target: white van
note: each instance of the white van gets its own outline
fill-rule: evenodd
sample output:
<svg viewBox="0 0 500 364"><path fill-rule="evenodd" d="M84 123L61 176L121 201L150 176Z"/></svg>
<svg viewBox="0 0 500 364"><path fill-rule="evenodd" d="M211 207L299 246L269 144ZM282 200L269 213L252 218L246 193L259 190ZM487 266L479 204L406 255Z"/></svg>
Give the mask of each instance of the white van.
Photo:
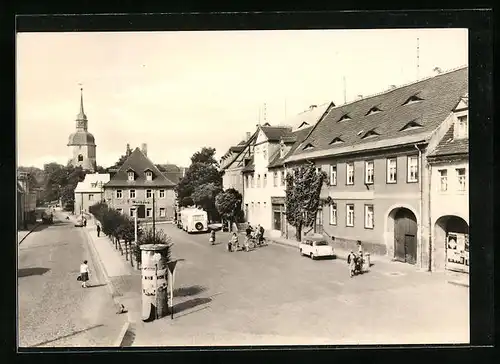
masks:
<svg viewBox="0 0 500 364"><path fill-rule="evenodd" d="M196 208L186 208L181 210L180 214L181 218L182 229L188 233L195 232L204 232L208 231L208 219L207 212L203 210Z"/></svg>

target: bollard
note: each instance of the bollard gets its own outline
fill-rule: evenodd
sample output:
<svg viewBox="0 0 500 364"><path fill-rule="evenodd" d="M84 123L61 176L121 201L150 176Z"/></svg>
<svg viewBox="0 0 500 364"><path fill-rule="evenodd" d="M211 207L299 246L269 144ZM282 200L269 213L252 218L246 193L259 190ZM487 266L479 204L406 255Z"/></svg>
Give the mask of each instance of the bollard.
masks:
<svg viewBox="0 0 500 364"><path fill-rule="evenodd" d="M149 321L163 317L168 314L167 265L166 253L167 245L163 244L147 244L139 246L141 250L142 282L142 306L143 310L142 317L143 321Z"/></svg>

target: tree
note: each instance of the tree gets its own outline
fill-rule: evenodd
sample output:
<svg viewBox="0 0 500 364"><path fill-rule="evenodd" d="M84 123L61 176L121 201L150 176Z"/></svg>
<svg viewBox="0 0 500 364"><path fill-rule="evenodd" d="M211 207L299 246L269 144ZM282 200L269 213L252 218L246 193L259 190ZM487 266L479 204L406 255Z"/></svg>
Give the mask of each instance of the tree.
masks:
<svg viewBox="0 0 500 364"><path fill-rule="evenodd" d="M192 164L198 163L202 163L216 166L218 168L219 164L215 158L215 154L216 150L215 148L207 147L203 147L201 151L194 153L191 159Z"/></svg>
<svg viewBox="0 0 500 364"><path fill-rule="evenodd" d="M222 190L222 186L216 183L210 182L201 185L195 189L191 196L195 204L203 208L207 213L209 221L212 221L217 218L217 210L215 207L215 201L216 197Z"/></svg>
<svg viewBox="0 0 500 364"><path fill-rule="evenodd" d="M126 153L120 157L116 163L112 166L106 169L106 171L113 170L118 170L124 163L128 158L132 152L132 149L131 149L129 144L127 144L126 149Z"/></svg>
<svg viewBox="0 0 500 364"><path fill-rule="evenodd" d="M167 236L163 230L156 230L154 232L152 228L148 228L142 233L137 245L135 245L133 251L137 262L140 263L142 262L142 256L141 252L140 245L149 244L162 244L167 246L165 254L166 254L166 259L169 263L171 259L171 253L172 241L171 237Z"/></svg>
<svg viewBox="0 0 500 364"><path fill-rule="evenodd" d="M180 202L180 205L184 207L189 206L195 205L194 204L194 202L191 196L184 196Z"/></svg>
<svg viewBox="0 0 500 364"><path fill-rule="evenodd" d="M214 189L216 185L219 187L218 191L222 191L222 175L218 168L218 164L214 157L215 149L204 147L200 152L196 152L191 158L192 163L186 172L184 177L180 180L176 187L177 200L181 206L188 206L191 201L187 198L192 198L193 202L197 202L193 195L198 188L196 195L199 201L206 201L203 196L207 195L210 188ZM213 212L217 213L214 207L215 199L215 195L211 194L214 200L210 204L203 202L203 204L213 206ZM212 184L215 186L209 187L200 187L207 184Z"/></svg>
<svg viewBox="0 0 500 364"><path fill-rule="evenodd" d="M286 194L285 198L286 210L286 216L288 223L295 227L296 231L296 237L297 241L301 241L302 232L303 228L313 226L319 206L321 189L328 177L324 171L317 172L315 165L313 163L309 163L295 168L286 175Z"/></svg>
<svg viewBox="0 0 500 364"><path fill-rule="evenodd" d="M101 166L97 166L96 169L96 173L103 174L107 173L106 169L105 168Z"/></svg>
<svg viewBox="0 0 500 364"><path fill-rule="evenodd" d="M243 198L240 192L233 188L230 188L225 191L217 195L215 201L215 206L217 210L222 217L228 221L229 227L228 225L230 231L232 222L237 221L241 214L241 207Z"/></svg>

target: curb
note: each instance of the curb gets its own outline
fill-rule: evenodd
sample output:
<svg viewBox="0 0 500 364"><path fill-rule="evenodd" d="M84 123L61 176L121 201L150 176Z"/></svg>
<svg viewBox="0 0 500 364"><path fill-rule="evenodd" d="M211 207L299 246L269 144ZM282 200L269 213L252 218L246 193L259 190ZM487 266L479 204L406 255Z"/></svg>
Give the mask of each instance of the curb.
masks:
<svg viewBox="0 0 500 364"><path fill-rule="evenodd" d="M37 229L35 228L37 228L43 224L41 223L37 223L18 243L19 246L26 238L28 236L33 232Z"/></svg>
<svg viewBox="0 0 500 364"><path fill-rule="evenodd" d="M448 280L447 282L450 284L458 286L460 286L468 288L470 287L468 283L460 282L461 281Z"/></svg>
<svg viewBox="0 0 500 364"><path fill-rule="evenodd" d="M118 347L122 347L126 335L128 331L130 326L130 322L127 321L123 326L113 346Z"/></svg>
<svg viewBox="0 0 500 364"><path fill-rule="evenodd" d="M121 304L118 298L117 292L116 288L110 279L107 272L105 267L94 245L94 241L90 235L89 229L85 229L86 238L90 246L91 246L92 254L95 258L94 260L99 267L103 274L107 289L110 294L115 306L117 306ZM121 330L116 340L114 346L118 347L122 347L127 333L129 331L131 322L131 315L130 310L127 310L127 320Z"/></svg>

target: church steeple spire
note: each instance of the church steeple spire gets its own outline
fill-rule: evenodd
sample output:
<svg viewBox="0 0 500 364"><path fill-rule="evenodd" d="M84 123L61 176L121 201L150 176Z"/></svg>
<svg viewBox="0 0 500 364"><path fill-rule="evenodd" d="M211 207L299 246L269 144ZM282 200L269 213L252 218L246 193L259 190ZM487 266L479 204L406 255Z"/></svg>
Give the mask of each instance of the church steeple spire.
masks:
<svg viewBox="0 0 500 364"><path fill-rule="evenodd" d="M80 130L87 131L88 126L87 125L87 117L84 112L83 99L83 88L80 88L81 94L80 107L80 111L78 115L77 114L76 125L77 130Z"/></svg>

